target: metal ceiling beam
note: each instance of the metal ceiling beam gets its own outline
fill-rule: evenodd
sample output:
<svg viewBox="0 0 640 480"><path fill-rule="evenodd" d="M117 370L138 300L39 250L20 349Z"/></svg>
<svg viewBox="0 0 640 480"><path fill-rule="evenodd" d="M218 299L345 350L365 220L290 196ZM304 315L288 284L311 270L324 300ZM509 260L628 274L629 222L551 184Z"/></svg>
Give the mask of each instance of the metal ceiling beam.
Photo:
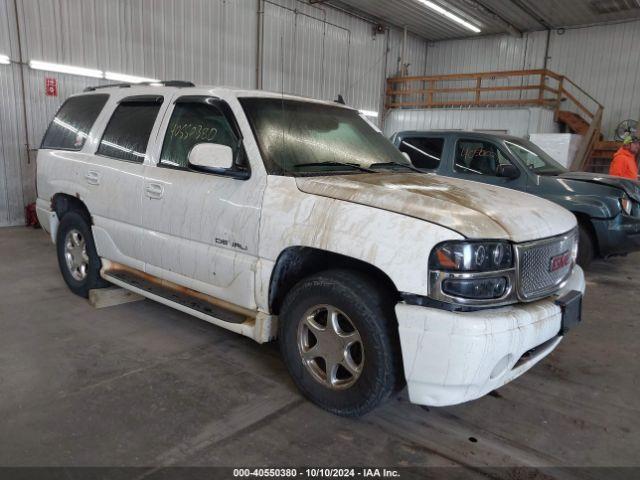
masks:
<svg viewBox="0 0 640 480"><path fill-rule="evenodd" d="M554 28L554 26L547 22L541 15L528 5L522 0L510 0L513 5L517 6L521 10L528 15L546 29L550 30Z"/></svg>
<svg viewBox="0 0 640 480"><path fill-rule="evenodd" d="M353 7L338 0L321 0L328 6L359 18L373 24L382 25L386 27L393 27L399 30L403 30L405 26L390 20L377 17L365 11ZM433 39L429 39L419 32L409 28L409 32L427 42L433 41Z"/></svg>
<svg viewBox="0 0 640 480"><path fill-rule="evenodd" d="M497 12L491 8L484 4L482 0L464 0L462 1L471 7L471 8L475 8L480 11L484 15L489 16L494 18L505 24L507 31L511 34L515 36L521 37L524 32Z"/></svg>

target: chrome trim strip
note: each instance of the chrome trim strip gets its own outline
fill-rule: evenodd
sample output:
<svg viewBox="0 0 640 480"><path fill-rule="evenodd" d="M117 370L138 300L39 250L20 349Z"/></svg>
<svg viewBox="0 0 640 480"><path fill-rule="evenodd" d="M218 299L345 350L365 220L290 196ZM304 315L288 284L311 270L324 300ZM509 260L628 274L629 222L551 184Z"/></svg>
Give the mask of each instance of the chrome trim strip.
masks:
<svg viewBox="0 0 640 480"><path fill-rule="evenodd" d="M500 306L510 304L517 301L516 288L516 269L510 269L487 272L461 272L431 271L429 281L429 297L442 302L468 306ZM472 299L460 297L456 297L449 295L442 290L442 284L445 279L471 279L487 278L490 277L506 277L508 282L506 293L502 297L495 299Z"/></svg>

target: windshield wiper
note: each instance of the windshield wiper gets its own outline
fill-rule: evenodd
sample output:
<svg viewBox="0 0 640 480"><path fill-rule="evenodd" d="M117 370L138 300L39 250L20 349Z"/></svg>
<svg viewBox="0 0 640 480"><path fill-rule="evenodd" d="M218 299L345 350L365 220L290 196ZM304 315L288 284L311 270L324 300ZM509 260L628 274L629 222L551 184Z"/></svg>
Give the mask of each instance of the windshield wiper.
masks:
<svg viewBox="0 0 640 480"><path fill-rule="evenodd" d="M345 166L357 169L364 172L371 173L379 173L374 170L360 165L356 163L345 162L329 161L320 162L303 163L292 166L297 169L306 167L321 166Z"/></svg>
<svg viewBox="0 0 640 480"><path fill-rule="evenodd" d="M376 168L380 166L382 167L387 166L397 166L406 168L414 171L420 173L427 173L424 171L419 169L413 165L412 164L408 164L402 163L395 161L388 161L390 162L386 162L376 163L371 165L372 168Z"/></svg>

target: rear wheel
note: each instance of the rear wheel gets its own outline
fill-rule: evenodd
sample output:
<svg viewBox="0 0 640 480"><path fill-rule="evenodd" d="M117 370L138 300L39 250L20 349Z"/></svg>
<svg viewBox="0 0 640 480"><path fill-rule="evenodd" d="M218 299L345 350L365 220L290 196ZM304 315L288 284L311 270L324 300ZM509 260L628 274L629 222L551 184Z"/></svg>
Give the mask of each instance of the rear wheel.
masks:
<svg viewBox="0 0 640 480"><path fill-rule="evenodd" d="M56 238L56 244L59 267L66 283L72 292L86 298L91 289L102 288L109 285L100 275L101 261L97 254L90 227L84 217L78 211L70 211L63 216L58 228Z"/></svg>
<svg viewBox="0 0 640 480"><path fill-rule="evenodd" d="M592 233L588 225L583 222L580 222L579 227L579 238L577 262L583 269L587 268L595 257L595 244Z"/></svg>
<svg viewBox="0 0 640 480"><path fill-rule="evenodd" d="M393 305L386 301L373 284L358 274L337 270L321 273L303 280L294 287L286 297L281 309L279 331L279 344L286 365L295 383L305 396L321 407L336 414L346 416L359 416L373 409L391 394L401 374L399 344L397 338L397 327L394 318Z"/></svg>

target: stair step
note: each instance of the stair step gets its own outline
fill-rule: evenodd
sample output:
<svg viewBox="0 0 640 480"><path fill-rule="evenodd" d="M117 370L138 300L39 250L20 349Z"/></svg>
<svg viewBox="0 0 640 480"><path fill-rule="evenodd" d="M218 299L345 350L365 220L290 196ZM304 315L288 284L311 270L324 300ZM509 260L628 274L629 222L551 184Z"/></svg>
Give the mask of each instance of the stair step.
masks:
<svg viewBox="0 0 640 480"><path fill-rule="evenodd" d="M622 143L615 141L604 141L602 140L597 142L592 153L589 161L586 170L595 173L607 174L609 171L609 167L615 153L620 147Z"/></svg>
<svg viewBox="0 0 640 480"><path fill-rule="evenodd" d="M568 111L562 110L558 112L557 117L558 122L563 123L567 126L572 133L583 135L589 130L590 124L583 118L578 114Z"/></svg>
<svg viewBox="0 0 640 480"><path fill-rule="evenodd" d="M616 151L620 148L621 144L620 142L612 141L599 141L598 143L597 141L595 148L596 150L607 151L611 151L615 152Z"/></svg>

